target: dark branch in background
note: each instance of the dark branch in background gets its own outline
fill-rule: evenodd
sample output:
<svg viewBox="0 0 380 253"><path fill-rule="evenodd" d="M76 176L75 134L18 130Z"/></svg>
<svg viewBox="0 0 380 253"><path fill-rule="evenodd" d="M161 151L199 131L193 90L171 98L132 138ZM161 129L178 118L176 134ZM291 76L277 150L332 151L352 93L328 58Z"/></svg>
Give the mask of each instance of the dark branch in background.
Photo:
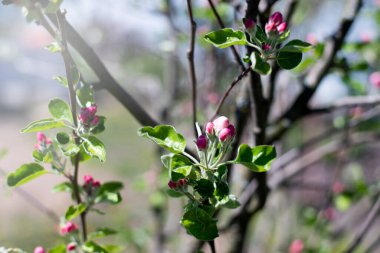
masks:
<svg viewBox="0 0 380 253"><path fill-rule="evenodd" d="M217 19L219 25L222 29L226 27L217 10L212 0L208 0L210 6L216 19ZM245 69L245 66L235 46L232 46L230 47L236 61L239 65L242 71L246 70Z"/></svg>
<svg viewBox="0 0 380 253"><path fill-rule="evenodd" d="M236 78L229 86L229 88L228 88L219 102L214 114L211 119L211 120L215 119L217 115L218 115L223 104L225 100L229 94L231 90L235 87L235 85L245 77L250 71L251 70L250 67L248 67L241 73Z"/></svg>
<svg viewBox="0 0 380 253"><path fill-rule="evenodd" d="M21 198L22 198L42 213L46 215L50 220L56 224L58 223L60 219L58 215L51 209L45 205L46 204L33 196L33 195L26 191L21 188L15 188L14 190L19 194ZM5 177L8 176L6 172L0 168L0 174Z"/></svg>
<svg viewBox="0 0 380 253"><path fill-rule="evenodd" d="M363 0L352 0L350 3L351 7L347 16L341 22L337 30L328 40L325 45L325 49L322 57L308 73L304 79L302 84L304 88L287 111L283 114L277 122L280 123L281 126L277 132L267 140L267 143L271 143L279 139L288 129L291 124L292 123L310 113L310 109L308 105L310 100L319 86L320 82L328 72L334 61L335 57L341 48L346 37L351 27L357 16L362 5Z"/></svg>
<svg viewBox="0 0 380 253"><path fill-rule="evenodd" d="M356 235L354 239L349 246L347 250L343 251L345 253L351 253L355 251L355 250L360 244L367 233L375 222L374 222L377 218L380 213L380 196L377 196L377 200L373 206L370 210L363 223L359 231Z"/></svg>
<svg viewBox="0 0 380 253"><path fill-rule="evenodd" d="M74 88L75 85L72 71L74 66L71 63L71 57L68 49L66 37L65 17L66 13L58 11L56 16L57 18L58 26L61 36L61 41L62 47L61 52L64 62L66 73L68 85L70 102L70 106L72 114L73 122L76 129L78 126L76 108L76 94ZM74 174L70 179L73 186L73 191L78 205L82 203L82 200L80 194L78 182L79 165L80 157L79 153L75 156L74 169ZM82 231L83 241L87 240L86 214L86 211L80 214L80 218L82 227ZM73 134L75 139L75 142L78 146L80 143L79 137L76 134L75 130L73 130Z"/></svg>
<svg viewBox="0 0 380 253"><path fill-rule="evenodd" d="M197 121L196 118L197 111L196 110L196 105L197 101L196 90L197 86L196 81L195 67L194 58L195 40L196 32L196 26L197 26L193 16L192 5L191 0L187 0L187 6L190 25L190 45L187 54L187 56L189 64L189 73L192 89L192 107L193 113L192 111L193 117L192 115L194 134L194 135L196 139L198 135L197 132L196 125L195 125Z"/></svg>

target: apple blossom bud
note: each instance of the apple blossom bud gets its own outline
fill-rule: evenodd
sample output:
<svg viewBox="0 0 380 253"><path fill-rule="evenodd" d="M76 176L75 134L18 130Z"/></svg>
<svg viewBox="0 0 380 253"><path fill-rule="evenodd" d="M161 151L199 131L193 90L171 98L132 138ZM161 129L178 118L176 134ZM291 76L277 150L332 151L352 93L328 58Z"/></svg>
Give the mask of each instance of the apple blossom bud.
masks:
<svg viewBox="0 0 380 253"><path fill-rule="evenodd" d="M278 34L282 34L285 30L286 32L287 27L287 23L285 22L283 22L277 26L277 31L280 33Z"/></svg>
<svg viewBox="0 0 380 253"><path fill-rule="evenodd" d="M213 135L214 133L214 124L212 122L208 122L206 125L205 130L205 132L209 134L209 135Z"/></svg>
<svg viewBox="0 0 380 253"><path fill-rule="evenodd" d="M228 127L230 123L229 124L229 120L228 118L224 116L221 116L217 118L213 121L214 127L217 133L218 133L223 129Z"/></svg>
<svg viewBox="0 0 380 253"><path fill-rule="evenodd" d="M175 182L171 180L168 183L168 185L170 189L174 190L178 189L178 188L186 185L187 184L187 180L185 179L181 179L179 180L177 181L179 182Z"/></svg>
<svg viewBox="0 0 380 253"><path fill-rule="evenodd" d="M343 183L339 181L335 181L332 187L332 189L333 193L338 194L342 193L344 191L345 187Z"/></svg>
<svg viewBox="0 0 380 253"><path fill-rule="evenodd" d="M265 44L262 45L262 49L265 51L267 51L271 49L271 46L270 45L265 43Z"/></svg>
<svg viewBox="0 0 380 253"><path fill-rule="evenodd" d="M72 242L73 243L69 243L66 248L67 248L67 251L72 251L76 249L76 243Z"/></svg>
<svg viewBox="0 0 380 253"><path fill-rule="evenodd" d="M292 253L302 253L302 251L304 247L303 241L298 239L296 240L294 240L289 247L289 251L287 252Z"/></svg>
<svg viewBox="0 0 380 253"><path fill-rule="evenodd" d="M61 227L60 231L62 235L65 235L78 230L78 226L75 223L71 222L67 222L63 227Z"/></svg>
<svg viewBox="0 0 380 253"><path fill-rule="evenodd" d="M43 247L39 246L34 249L34 253L45 253L46 252Z"/></svg>
<svg viewBox="0 0 380 253"><path fill-rule="evenodd" d="M274 13L273 13L269 19L269 23L273 23L276 26L280 25L283 21L283 17L281 13L280 12L276 12Z"/></svg>
<svg viewBox="0 0 380 253"><path fill-rule="evenodd" d="M228 127L221 130L219 134L219 139L223 142L233 137L235 133L235 129L233 125L229 125Z"/></svg>
<svg viewBox="0 0 380 253"><path fill-rule="evenodd" d="M94 117L91 122L91 125L94 126L95 126L99 123L100 119L98 116L94 116Z"/></svg>
<svg viewBox="0 0 380 253"><path fill-rule="evenodd" d="M178 182L179 186L185 186L187 183L186 179L180 179Z"/></svg>
<svg viewBox="0 0 380 253"><path fill-rule="evenodd" d="M268 34L269 33L273 31L276 31L276 25L273 23L267 23L265 26L265 30Z"/></svg>
<svg viewBox="0 0 380 253"><path fill-rule="evenodd" d="M97 110L97 105L94 104L92 105L91 106L86 108L88 113L92 116L94 116L96 114Z"/></svg>
<svg viewBox="0 0 380 253"><path fill-rule="evenodd" d="M203 134L199 136L196 142L196 144L199 150L205 150L207 147L207 139L206 135Z"/></svg>
<svg viewBox="0 0 380 253"><path fill-rule="evenodd" d="M171 180L168 182L168 187L171 189L176 189L178 186L179 185L175 182Z"/></svg>
<svg viewBox="0 0 380 253"><path fill-rule="evenodd" d="M84 181L86 185L93 183L93 177L90 175L84 175Z"/></svg>
<svg viewBox="0 0 380 253"><path fill-rule="evenodd" d="M378 72L374 72L370 75L369 80L371 84L377 88L380 88L380 71L376 71Z"/></svg>
<svg viewBox="0 0 380 253"><path fill-rule="evenodd" d="M96 188L101 186L101 184L99 180L94 180L92 184L94 188L95 186Z"/></svg>
<svg viewBox="0 0 380 253"><path fill-rule="evenodd" d="M40 142L44 142L46 139L46 137L44 133L40 132L39 132L35 135L37 136L37 140Z"/></svg>
<svg viewBox="0 0 380 253"><path fill-rule="evenodd" d="M245 18L244 21L243 19L244 25L246 29L251 29L255 27L255 21L254 23L253 19L249 18Z"/></svg>

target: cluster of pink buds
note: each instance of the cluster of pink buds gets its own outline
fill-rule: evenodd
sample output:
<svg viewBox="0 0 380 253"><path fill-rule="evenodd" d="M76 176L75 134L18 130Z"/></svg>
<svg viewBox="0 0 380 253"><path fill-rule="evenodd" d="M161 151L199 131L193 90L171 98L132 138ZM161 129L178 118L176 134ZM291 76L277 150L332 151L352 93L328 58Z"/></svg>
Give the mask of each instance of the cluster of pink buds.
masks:
<svg viewBox="0 0 380 253"><path fill-rule="evenodd" d="M66 248L68 250L66 251L71 251L75 250L77 245L75 244L77 243L71 242L73 243L69 243Z"/></svg>
<svg viewBox="0 0 380 253"><path fill-rule="evenodd" d="M220 141L224 142L233 138L235 134L235 127L231 124L230 123L228 118L224 116L220 116L213 121L208 123L207 122L206 129L205 129L207 134L212 135L216 134L219 137Z"/></svg>
<svg viewBox="0 0 380 253"><path fill-rule="evenodd" d="M168 183L169 188L173 190L176 190L180 188L185 186L187 183L186 179L182 179L178 180L177 182L175 182L171 180Z"/></svg>
<svg viewBox="0 0 380 253"><path fill-rule="evenodd" d="M43 247L39 246L34 249L34 253L46 253L46 252Z"/></svg>
<svg viewBox="0 0 380 253"><path fill-rule="evenodd" d="M287 23L285 22L283 22L283 17L281 13L279 12L274 12L269 19L268 23L265 26L265 30L267 34L281 34L286 31L287 27Z"/></svg>
<svg viewBox="0 0 380 253"><path fill-rule="evenodd" d="M62 236L63 235L69 234L78 230L78 226L74 223L72 222L68 222L60 228L60 232Z"/></svg>
<svg viewBox="0 0 380 253"><path fill-rule="evenodd" d="M96 116L97 111L97 107L95 104L91 105L91 106L83 108L80 109L79 120L84 126L88 127L92 127L96 126L99 122L99 116Z"/></svg>
<svg viewBox="0 0 380 253"><path fill-rule="evenodd" d="M40 132L38 132L37 135L37 144L35 144L35 148L38 150L42 151L48 147L48 145L52 144L52 141L48 138L46 137L44 133Z"/></svg>
<svg viewBox="0 0 380 253"><path fill-rule="evenodd" d="M97 188L100 187L101 184L99 180L94 180L92 176L90 175L84 175L84 185L82 186L87 187L93 187Z"/></svg>

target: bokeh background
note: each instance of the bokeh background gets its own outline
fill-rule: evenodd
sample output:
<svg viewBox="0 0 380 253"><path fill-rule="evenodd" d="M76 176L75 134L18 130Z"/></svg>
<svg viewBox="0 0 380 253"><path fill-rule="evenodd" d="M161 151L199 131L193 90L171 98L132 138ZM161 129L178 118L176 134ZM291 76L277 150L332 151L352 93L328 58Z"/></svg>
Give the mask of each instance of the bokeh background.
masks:
<svg viewBox="0 0 380 253"><path fill-rule="evenodd" d="M18 168L21 164L31 162L35 139L34 134L21 134L19 130L32 121L48 117L47 103L54 97L68 99L67 91L51 78L56 75L64 75L63 62L59 54L53 54L43 48L54 40L43 28L33 23L28 23L18 7L0 5L0 225L0 246L22 248L30 253L36 245L53 246L61 240L55 223L29 202L31 196L59 215L63 215L70 202L69 196L63 193L52 193L51 188L63 180L56 175L49 174L21 187L22 192L7 188L4 175ZM174 80L180 89L175 103L169 108L171 121L191 140L190 84L188 86L186 52L188 45L188 23L184 1L172 1L177 11L170 19L165 11L165 1L115 0L111 1L65 0L62 7L67 10L67 19L93 48L113 75L125 89L133 95L154 118L160 119L169 101L173 100L170 83ZM121 231L108 242L125 244L124 252L149 252L154 244L155 222L152 209L155 205L167 205L169 209L165 231L186 237L184 231L177 226L180 213L181 200L168 200L158 189L165 187L167 180L165 173L160 173L160 165L155 146L137 136L138 123L118 101L105 91L97 91L96 96L99 114L107 116L106 130L100 137L107 147L107 162L103 164L93 160L82 165L80 175L91 174L102 181L119 180L124 182L123 201L120 205L100 207L110 215L103 216L94 214L89 216L90 229L106 225ZM252 243L258 247L258 252L283 252L290 239L303 233L313 236L310 228L299 229L299 225L304 226L304 217L313 217L316 211L324 202L324 196L317 190L297 188L277 192L271 196L266 212L255 222L261 228L260 232L252 232ZM229 53L222 54L212 50L199 39L196 48L196 59L199 82L199 118L202 123L211 115L222 92L238 72ZM293 19L292 38L323 42L337 27L348 1L336 0L300 0L300 5ZM305 139L334 124L338 126L345 112L332 115L313 118L309 121L300 123L288 133L279 148L280 154L298 145ZM348 42L370 42L379 37L379 27L375 19L380 4L377 0L367 0L347 38ZM346 157L345 166L353 168L347 177L357 176L374 185L380 176L378 170L378 157L379 145L372 144L365 148L365 156ZM355 92L355 88L345 83L340 73L333 73L326 76L312 102L316 106L325 105ZM377 94L379 88L369 84L368 77L380 64L374 54L349 52L346 59L359 62L363 59L374 64L365 70L354 73L352 77L366 94ZM301 75L301 71L282 74L278 84L282 104L277 104L273 113L279 115L282 106L300 90L298 85L289 85ZM331 157L312 168L310 174L300 175L302 180L314 178L316 182L327 182L336 157ZM197 0L195 4L198 23L198 38L211 29L207 1ZM226 19L236 27L243 26L229 5L223 3L218 6ZM96 81L95 77L83 63L78 65L88 82ZM168 247L168 252L183 252L173 236ZM379 230L375 229L369 237L369 243L377 238ZM275 9L282 10L287 1L279 1ZM370 207L369 200L364 200L360 206ZM349 231L342 220L338 225ZM224 112L230 115L231 111L227 105ZM244 169L237 168L238 173L235 180L239 181L239 171ZM231 98L227 104L235 103ZM253 138L247 133L247 140ZM210 64L211 60L220 64ZM359 221L349 225L354 227ZM30 196L25 199L25 192Z"/></svg>

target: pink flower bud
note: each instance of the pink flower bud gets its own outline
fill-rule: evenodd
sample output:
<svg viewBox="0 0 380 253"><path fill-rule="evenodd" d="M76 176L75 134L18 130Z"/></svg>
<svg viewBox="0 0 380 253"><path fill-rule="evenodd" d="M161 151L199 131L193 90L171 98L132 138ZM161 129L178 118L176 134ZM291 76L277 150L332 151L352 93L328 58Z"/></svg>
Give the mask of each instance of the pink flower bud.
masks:
<svg viewBox="0 0 380 253"><path fill-rule="evenodd" d="M73 243L69 243L67 246L67 251L72 251L76 249L76 243L72 242Z"/></svg>
<svg viewBox="0 0 380 253"><path fill-rule="evenodd" d="M276 12L274 13L273 13L269 19L269 23L273 23L276 26L280 25L283 21L283 17L281 13L280 12Z"/></svg>
<svg viewBox="0 0 380 253"><path fill-rule="evenodd" d="M219 139L223 142L227 140L228 139L232 138L235 134L235 129L233 125L229 125L228 127L221 130L219 134Z"/></svg>
<svg viewBox="0 0 380 253"><path fill-rule="evenodd" d="M94 126L95 126L99 123L100 119L98 116L94 116L94 117L91 122L91 125Z"/></svg>
<svg viewBox="0 0 380 253"><path fill-rule="evenodd" d="M285 22L283 22L277 26L277 31L280 33L278 34L282 34L285 30L286 32L287 27L287 23Z"/></svg>
<svg viewBox="0 0 380 253"><path fill-rule="evenodd" d="M171 189L176 189L178 187L178 183L175 182L171 180L168 182L168 187Z"/></svg>
<svg viewBox="0 0 380 253"><path fill-rule="evenodd" d="M43 247L39 246L34 249L34 253L45 253L46 252Z"/></svg>
<svg viewBox="0 0 380 253"><path fill-rule="evenodd" d="M86 108L88 113L90 116L94 116L97 112L97 105L94 104L92 105L91 106Z"/></svg>
<svg viewBox="0 0 380 253"><path fill-rule="evenodd" d="M273 31L276 31L276 26L275 24L270 22L271 23L267 23L265 26L265 30L268 34L269 33Z"/></svg>
<svg viewBox="0 0 380 253"><path fill-rule="evenodd" d="M187 180L185 179L180 179L178 182L179 186L185 186L187 184Z"/></svg>
<svg viewBox="0 0 380 253"><path fill-rule="evenodd" d="M101 186L101 184L99 180L94 180L92 184L94 188L95 186L96 188Z"/></svg>
<svg viewBox="0 0 380 253"><path fill-rule="evenodd" d="M46 137L44 133L40 132L38 132L36 136L37 136L38 143L39 142L44 142L46 139Z"/></svg>
<svg viewBox="0 0 380 253"><path fill-rule="evenodd" d="M206 133L210 134L208 135L213 135L214 133L214 124L212 122L208 122L206 125L205 129Z"/></svg>
<svg viewBox="0 0 380 253"><path fill-rule="evenodd" d="M262 49L265 51L267 51L271 49L271 46L270 45L265 43L265 44L262 45Z"/></svg>
<svg viewBox="0 0 380 253"><path fill-rule="evenodd" d="M74 223L72 222L68 222L62 227L61 227L60 231L62 235L66 235L67 234L78 230L78 226Z"/></svg>
<svg viewBox="0 0 380 253"><path fill-rule="evenodd" d="M304 247L303 241L298 239L296 240L294 240L289 247L289 251L287 252L292 253L302 253L302 251Z"/></svg>
<svg viewBox="0 0 380 253"><path fill-rule="evenodd" d="M309 33L308 35L307 33L306 40L307 42L313 45L314 45L318 44L318 41L316 37L313 33Z"/></svg>
<svg viewBox="0 0 380 253"><path fill-rule="evenodd" d="M236 132L235 128L231 123L228 127L228 128L230 131L231 137L233 137L234 136Z"/></svg>
<svg viewBox="0 0 380 253"><path fill-rule="evenodd" d="M202 134L203 135L199 136L196 142L196 144L199 150L205 150L207 147L207 139L206 135Z"/></svg>
<svg viewBox="0 0 380 253"><path fill-rule="evenodd" d="M378 72L374 72L370 75L369 80L371 84L377 88L380 88L380 71L376 71Z"/></svg>
<svg viewBox="0 0 380 253"><path fill-rule="evenodd" d="M223 129L228 127L230 123L229 124L229 120L228 118L224 116L221 116L217 118L213 121L215 131L218 133L219 132Z"/></svg>
<svg viewBox="0 0 380 253"><path fill-rule="evenodd" d="M84 181L86 185L93 183L93 177L90 175L84 175Z"/></svg>
<svg viewBox="0 0 380 253"><path fill-rule="evenodd" d="M254 28L255 24L256 23L252 20L254 19L249 18L247 18L243 20L245 28L247 29L251 29Z"/></svg>
<svg viewBox="0 0 380 253"><path fill-rule="evenodd" d="M344 191L345 187L343 183L339 181L337 181L333 184L332 189L333 193L338 194L342 193Z"/></svg>

